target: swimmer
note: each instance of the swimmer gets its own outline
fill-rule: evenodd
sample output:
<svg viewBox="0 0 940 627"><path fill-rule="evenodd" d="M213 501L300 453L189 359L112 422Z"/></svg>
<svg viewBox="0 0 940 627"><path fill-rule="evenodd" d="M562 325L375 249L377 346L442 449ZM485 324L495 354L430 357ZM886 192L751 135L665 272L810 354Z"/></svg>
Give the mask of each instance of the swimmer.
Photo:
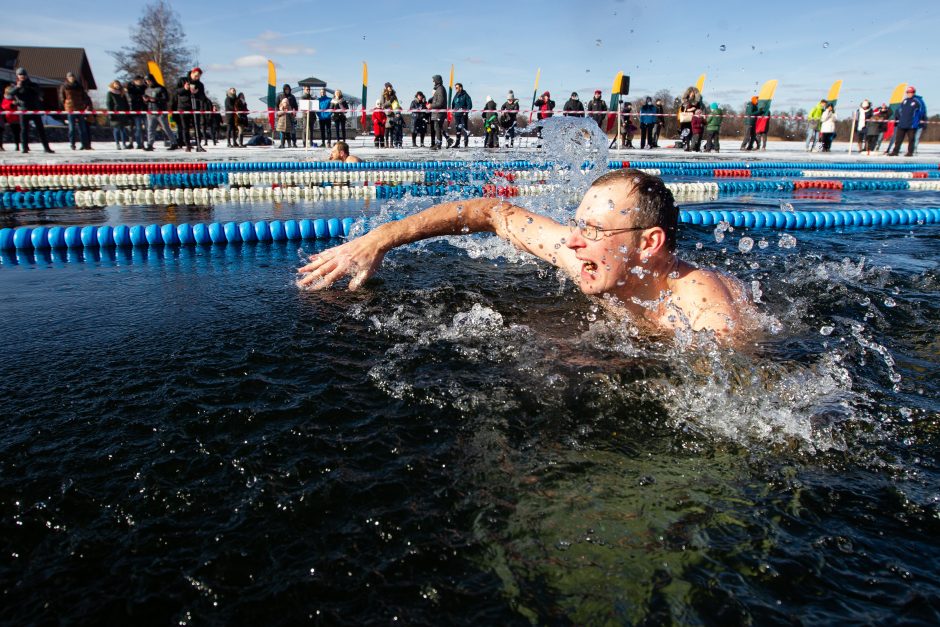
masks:
<svg viewBox="0 0 940 627"><path fill-rule="evenodd" d="M362 160L358 157L350 155L348 144L344 141L339 140L333 146L330 155L329 161L338 161L346 163L360 163Z"/></svg>
<svg viewBox="0 0 940 627"><path fill-rule="evenodd" d="M742 330L742 312L749 307L742 286L730 276L685 262L676 255L678 212L673 196L661 179L630 168L606 173L593 183L567 225L496 198L484 198L438 204L402 220L385 223L360 237L310 257L308 264L300 268L298 286L325 289L347 274L351 277L348 289L355 290L377 271L386 253L393 248L427 238L471 232L491 232L566 272L586 295L600 299L607 309L627 313L657 329L708 331L723 339L735 338Z"/></svg>

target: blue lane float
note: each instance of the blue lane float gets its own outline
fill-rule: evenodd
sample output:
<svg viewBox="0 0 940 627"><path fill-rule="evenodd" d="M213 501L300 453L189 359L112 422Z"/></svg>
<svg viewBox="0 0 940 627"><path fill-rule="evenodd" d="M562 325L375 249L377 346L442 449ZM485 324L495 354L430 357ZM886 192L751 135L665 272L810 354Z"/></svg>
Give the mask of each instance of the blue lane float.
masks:
<svg viewBox="0 0 940 627"><path fill-rule="evenodd" d="M0 229L0 250L37 250L65 248L88 248L209 245L213 244L294 241L348 237L354 224L354 218L332 219L242 222L238 225L234 222L202 224L113 226L53 227L25 227ZM822 229L838 227L867 227L940 224L940 207L903 209L816 211L789 212L785 211L680 210L679 223L702 226L711 226L724 222L734 227L786 229Z"/></svg>

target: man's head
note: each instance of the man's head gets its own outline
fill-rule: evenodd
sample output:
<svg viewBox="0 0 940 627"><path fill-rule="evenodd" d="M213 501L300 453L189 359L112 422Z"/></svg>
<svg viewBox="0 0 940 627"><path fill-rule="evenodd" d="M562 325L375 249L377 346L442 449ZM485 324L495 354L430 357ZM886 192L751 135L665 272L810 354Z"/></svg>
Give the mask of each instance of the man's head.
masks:
<svg viewBox="0 0 940 627"><path fill-rule="evenodd" d="M660 178L632 169L622 169L606 173L595 181L582 200L575 214L576 226L565 243L582 262L581 288L585 293L598 294L617 291L620 287L636 283L649 263L672 255L676 246L678 211L671 193Z"/></svg>
<svg viewBox="0 0 940 627"><path fill-rule="evenodd" d="M916 94L916 90L914 86L908 86L906 89L905 93L907 97L911 97L915 95Z"/></svg>
<svg viewBox="0 0 940 627"><path fill-rule="evenodd" d="M349 156L349 147L346 142L341 140L334 143L331 153L330 158L334 160L345 160L345 158Z"/></svg>
<svg viewBox="0 0 940 627"><path fill-rule="evenodd" d="M577 92L572 92L570 98L572 100L578 100L579 98Z"/></svg>
<svg viewBox="0 0 940 627"><path fill-rule="evenodd" d="M596 99L601 99L602 95L602 93L600 89L598 89L594 91L594 93L593 97Z"/></svg>
<svg viewBox="0 0 940 627"><path fill-rule="evenodd" d="M196 81L200 80L201 76L203 72L200 67L196 67L191 70L189 75L192 80Z"/></svg>
<svg viewBox="0 0 940 627"><path fill-rule="evenodd" d="M291 86L288 84L284 84L282 89L284 94L290 94L292 90L291 91Z"/></svg>
<svg viewBox="0 0 940 627"><path fill-rule="evenodd" d="M305 85L304 87L303 85L303 94L306 95L310 95L311 93L311 88L309 85Z"/></svg>
<svg viewBox="0 0 940 627"><path fill-rule="evenodd" d="M455 91L459 92L463 90L463 86L462 83L458 83L460 82L454 84Z"/></svg>
<svg viewBox="0 0 940 627"><path fill-rule="evenodd" d="M441 75L433 75L432 77L432 81L435 86L440 85L443 83Z"/></svg>
<svg viewBox="0 0 940 627"><path fill-rule="evenodd" d="M509 90L507 94L507 99L511 101L515 99L514 92L511 90Z"/></svg>
<svg viewBox="0 0 940 627"><path fill-rule="evenodd" d="M77 79L76 78L75 74L73 72L69 71L66 75L66 81L71 84L71 83L75 83Z"/></svg>
<svg viewBox="0 0 940 627"><path fill-rule="evenodd" d="M319 91L320 91L320 94L319 94L321 98L327 96L326 89L323 87L321 87Z"/></svg>
<svg viewBox="0 0 940 627"><path fill-rule="evenodd" d="M24 67L19 67L16 71L16 78L17 82L25 81L28 77L28 73Z"/></svg>
<svg viewBox="0 0 940 627"><path fill-rule="evenodd" d="M144 77L141 75L135 75L133 79L133 82L138 85L142 84L144 81Z"/></svg>
<svg viewBox="0 0 940 627"><path fill-rule="evenodd" d="M550 92L546 91L542 93L542 100L546 102L550 99Z"/></svg>
<svg viewBox="0 0 940 627"><path fill-rule="evenodd" d="M157 84L156 78L151 74L148 74L145 80L149 87L155 87ZM234 92L234 88L230 88L232 89L230 90Z"/></svg>
<svg viewBox="0 0 940 627"><path fill-rule="evenodd" d="M758 97L759 96L752 96L750 100L751 104L756 105L757 105L759 100Z"/></svg>

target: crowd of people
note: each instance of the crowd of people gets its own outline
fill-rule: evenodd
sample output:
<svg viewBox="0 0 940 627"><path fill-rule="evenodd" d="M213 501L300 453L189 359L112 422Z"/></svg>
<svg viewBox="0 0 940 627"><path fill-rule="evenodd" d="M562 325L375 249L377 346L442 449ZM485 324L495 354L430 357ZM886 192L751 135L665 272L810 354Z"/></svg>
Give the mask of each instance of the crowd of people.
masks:
<svg viewBox="0 0 940 627"><path fill-rule="evenodd" d="M109 85L106 98L107 120L117 149L153 150L160 134L167 150L204 151L209 141L218 146L224 128L226 147L243 147L247 145L267 145L279 139L278 148L317 146L330 147L347 139L347 121L355 117L349 103L338 88L330 96L323 87L316 96L307 85L298 99L286 83L276 99L271 140L264 136L264 127L251 121L245 94L229 87L221 108L207 96L200 67L196 67L164 88L152 74L138 75L126 83L116 80ZM462 83L455 83L453 97L449 99L441 75L433 75L430 97L417 90L406 109L391 83L387 82L373 109L361 115L376 148L404 148L406 132L410 124L411 146L433 149L468 147L474 126L481 127L485 148L514 147L518 138L521 105L511 89L501 106L488 94L481 109L474 109L472 98ZM699 90L692 86L674 103L675 113L668 113L664 101L647 96L636 112L632 103L623 99L612 112L598 89L586 104L573 91L561 109L562 116L592 118L604 132L614 136L610 145L633 150L635 134L640 133L639 149L657 149L668 117L677 116L676 148L692 152L719 152L722 123L727 114L715 101L706 105ZM926 104L911 86L900 106L874 106L865 99L852 118L852 130L861 152L879 152L886 141L884 154L896 155L906 137L911 155L926 125ZM48 153L52 152L40 114L18 114L13 112L42 110L41 93L24 68L16 70L16 83L4 89L0 124L9 128L17 150L29 152L30 125ZM59 106L67 124L69 144L73 150L92 150L91 134L87 117L94 109L90 95L71 71L58 91ZM806 150L830 151L837 130L834 104L821 100L807 115ZM754 96L744 106L742 151L766 150L771 116L768 104ZM556 104L547 90L534 100L526 133L541 140L542 122L556 114ZM0 151L7 131L0 126ZM472 124L473 115L480 115L480 124Z"/></svg>

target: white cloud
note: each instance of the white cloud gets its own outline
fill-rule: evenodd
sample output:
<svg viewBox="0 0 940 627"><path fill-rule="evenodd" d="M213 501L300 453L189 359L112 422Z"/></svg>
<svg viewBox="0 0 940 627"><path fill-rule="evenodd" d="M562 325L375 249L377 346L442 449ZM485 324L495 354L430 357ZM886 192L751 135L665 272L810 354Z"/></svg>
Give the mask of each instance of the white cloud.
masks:
<svg viewBox="0 0 940 627"><path fill-rule="evenodd" d="M237 58L233 63L234 67L239 68L266 67L268 59L262 55L248 55Z"/></svg>

